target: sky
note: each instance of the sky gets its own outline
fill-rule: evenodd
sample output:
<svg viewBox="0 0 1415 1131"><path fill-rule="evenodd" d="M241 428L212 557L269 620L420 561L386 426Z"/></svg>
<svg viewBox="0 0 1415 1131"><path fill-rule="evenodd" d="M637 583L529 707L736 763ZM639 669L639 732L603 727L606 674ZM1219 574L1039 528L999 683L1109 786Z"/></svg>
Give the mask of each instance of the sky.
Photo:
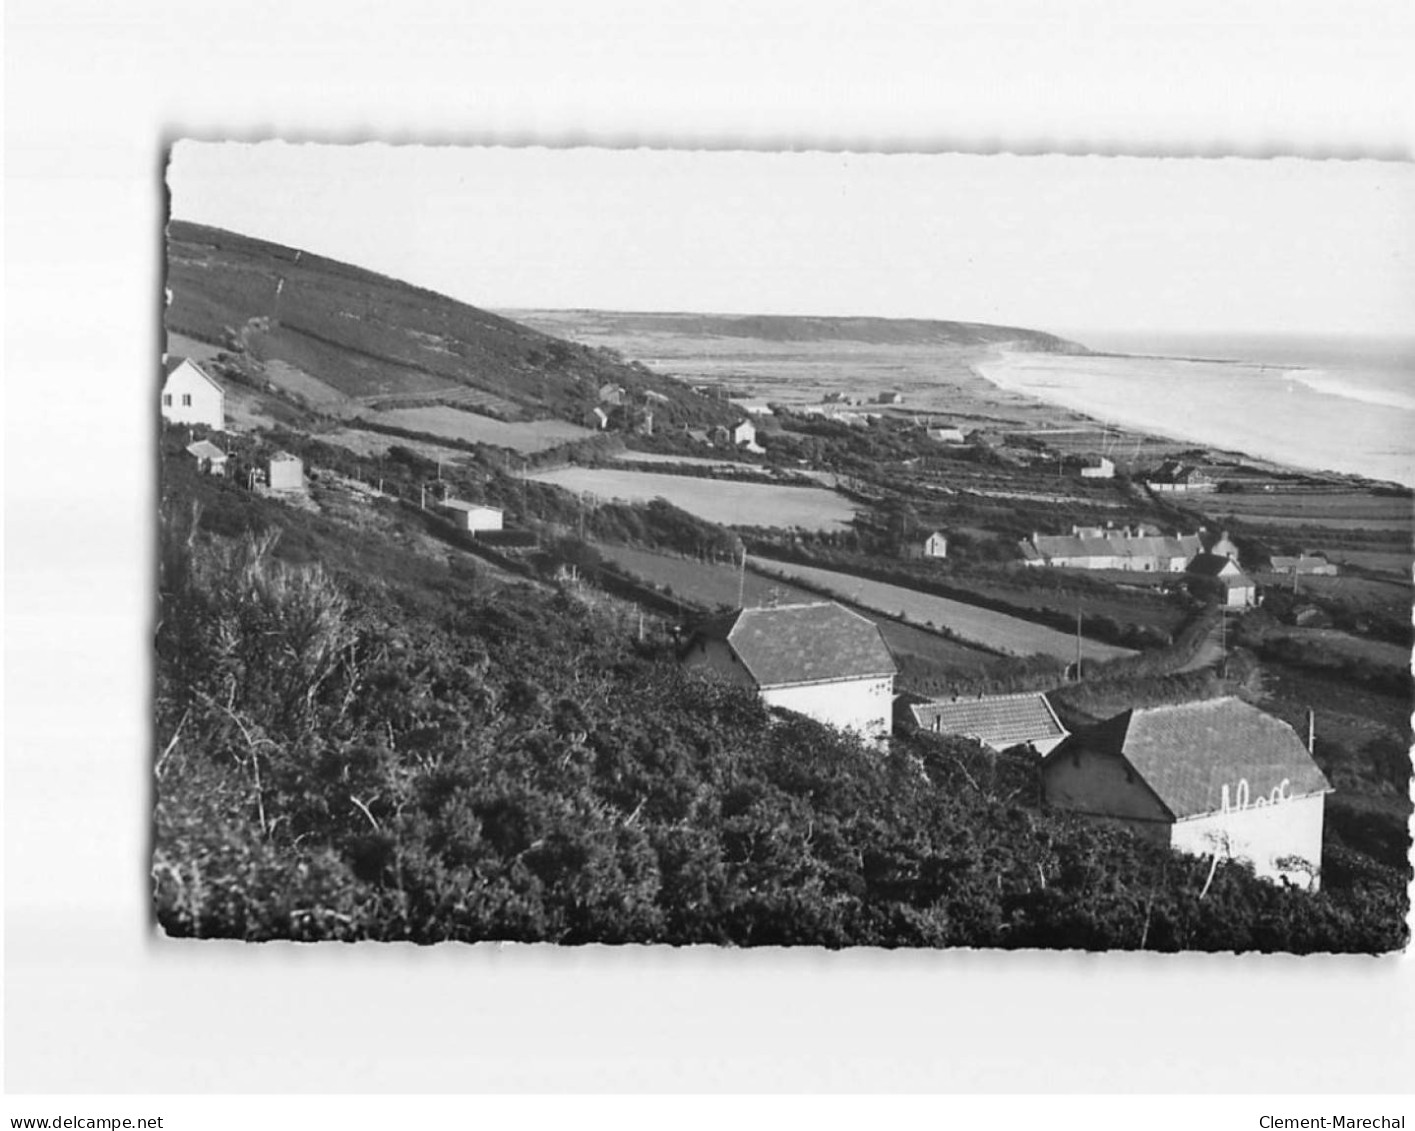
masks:
<svg viewBox="0 0 1415 1131"><path fill-rule="evenodd" d="M173 215L333 256L490 308L579 308L916 317L1017 324L1039 329L1399 335L1410 332L1415 308L1415 166L1397 162L923 154L438 147L181 141L174 148L168 175Z"/></svg>

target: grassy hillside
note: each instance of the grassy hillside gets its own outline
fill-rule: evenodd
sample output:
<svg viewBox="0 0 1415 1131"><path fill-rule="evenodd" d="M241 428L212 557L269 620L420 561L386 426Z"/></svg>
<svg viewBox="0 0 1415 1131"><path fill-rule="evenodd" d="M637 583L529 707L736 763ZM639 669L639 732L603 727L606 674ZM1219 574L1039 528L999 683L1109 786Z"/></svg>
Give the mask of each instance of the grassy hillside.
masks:
<svg viewBox="0 0 1415 1131"><path fill-rule="evenodd" d="M365 406L443 403L508 419L557 417L576 421L597 402L600 385L612 381L633 392L655 391L669 399L655 409L661 423L705 423L728 419L730 411L675 382L600 349L569 343L456 300L353 266L291 248L209 227L173 220L167 230L167 285L172 297L164 318L168 330L242 354L267 380L307 397L311 387Z"/></svg>

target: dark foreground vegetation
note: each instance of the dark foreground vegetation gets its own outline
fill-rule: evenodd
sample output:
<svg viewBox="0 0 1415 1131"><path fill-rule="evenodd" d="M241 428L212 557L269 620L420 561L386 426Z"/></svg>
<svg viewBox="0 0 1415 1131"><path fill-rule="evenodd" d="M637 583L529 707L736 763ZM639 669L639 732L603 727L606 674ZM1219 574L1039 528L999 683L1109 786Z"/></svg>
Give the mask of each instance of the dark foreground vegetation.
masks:
<svg viewBox="0 0 1415 1131"><path fill-rule="evenodd" d="M753 696L681 675L667 634L630 632L597 594L489 579L475 569L421 562L376 537L312 521L296 536L279 504L248 497L214 529L206 517L232 488L169 475L161 527L156 733L156 840L152 872L157 920L170 935L256 939L500 940L602 942L1387 951L1405 944L1405 878L1359 853L1333 846L1322 893L1312 896L1257 880L1241 866L1175 856L1112 828L1039 810L1033 764L959 741L915 735L882 753L798 717L773 717Z"/></svg>

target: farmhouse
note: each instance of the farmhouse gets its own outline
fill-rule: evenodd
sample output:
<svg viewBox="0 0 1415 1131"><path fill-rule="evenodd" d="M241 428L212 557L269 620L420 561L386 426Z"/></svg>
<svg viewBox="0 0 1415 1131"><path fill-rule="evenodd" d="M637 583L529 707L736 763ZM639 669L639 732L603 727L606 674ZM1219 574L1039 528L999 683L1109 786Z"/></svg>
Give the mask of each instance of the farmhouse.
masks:
<svg viewBox="0 0 1415 1131"><path fill-rule="evenodd" d="M499 531L503 530L503 513L500 509L456 499L447 499L440 504L441 508L447 511L460 528L474 534L478 532Z"/></svg>
<svg viewBox="0 0 1415 1131"><path fill-rule="evenodd" d="M1185 568L1186 583L1192 595L1201 599L1216 599L1228 608L1242 608L1256 605L1256 584L1242 572L1237 562L1228 557L1212 553L1202 553L1195 556Z"/></svg>
<svg viewBox="0 0 1415 1131"><path fill-rule="evenodd" d="M1048 806L1121 822L1145 836L1177 850L1200 855L1212 854L1249 861L1258 875L1316 889L1321 856L1324 797L1332 788L1291 726L1237 699L1230 697L1181 705L1129 710L1066 738L1041 763L1044 794Z"/></svg>
<svg viewBox="0 0 1415 1131"><path fill-rule="evenodd" d="M680 659L687 669L707 672L739 685L755 688L770 706L791 710L871 739L888 734L896 664L876 624L832 601L740 610L702 625L690 638Z"/></svg>
<svg viewBox="0 0 1415 1131"><path fill-rule="evenodd" d="M168 360L165 379L161 395L161 418L174 423L203 425L215 431L224 431L224 390L214 377L194 361L184 358L173 358Z"/></svg>
<svg viewBox="0 0 1415 1131"><path fill-rule="evenodd" d="M1176 460L1170 460L1165 462L1147 477L1145 482L1151 491L1162 493L1206 492L1216 490L1216 484L1213 479L1200 469Z"/></svg>
<svg viewBox="0 0 1415 1131"><path fill-rule="evenodd" d="M876 400L877 403L887 405L898 405L904 403L904 398L902 393L895 391L886 391L878 394Z"/></svg>
<svg viewBox="0 0 1415 1131"><path fill-rule="evenodd" d="M1100 456L1083 461L1080 471L1081 478L1102 479L1113 479L1115 474L1115 465L1110 459Z"/></svg>
<svg viewBox="0 0 1415 1131"><path fill-rule="evenodd" d="M291 454L277 451L269 460L267 472L267 485L271 491L303 491L305 486L302 460Z"/></svg>
<svg viewBox="0 0 1415 1131"><path fill-rule="evenodd" d="M1070 535L1047 536L1037 533L1019 544L1022 562L1027 566L1116 570L1140 572L1181 572L1202 547L1197 535L1166 536L1149 532L1153 527L1073 527Z"/></svg>
<svg viewBox="0 0 1415 1131"><path fill-rule="evenodd" d="M929 427L926 431L928 438L936 442L951 444L965 444L965 436L962 430L956 427Z"/></svg>
<svg viewBox="0 0 1415 1131"><path fill-rule="evenodd" d="M1068 735L1043 693L1019 693L971 698L931 699L902 694L896 701L895 718L896 728L972 738L998 752L1022 745L1044 756Z"/></svg>
<svg viewBox="0 0 1415 1131"><path fill-rule="evenodd" d="M1290 575L1336 576L1339 572L1336 564L1332 563L1322 554L1304 554L1297 556L1273 556L1270 560L1270 568L1274 572Z"/></svg>

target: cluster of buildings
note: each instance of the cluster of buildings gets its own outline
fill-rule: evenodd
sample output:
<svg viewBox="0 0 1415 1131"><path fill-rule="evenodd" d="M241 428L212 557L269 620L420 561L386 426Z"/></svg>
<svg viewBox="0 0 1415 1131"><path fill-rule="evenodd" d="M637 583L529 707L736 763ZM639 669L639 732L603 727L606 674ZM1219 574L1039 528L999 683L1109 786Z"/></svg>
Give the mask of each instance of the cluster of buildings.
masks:
<svg viewBox="0 0 1415 1131"><path fill-rule="evenodd" d="M1314 889L1318 884L1325 794L1332 788L1291 726L1234 697L1126 711L1069 734L1044 693L937 698L894 693L896 662L876 623L832 601L738 610L704 624L690 636L680 656L686 668L756 691L769 706L796 712L867 739L882 741L894 730L969 737L997 751L1025 748L1036 756L1046 806L1125 825L1150 840L1184 852L1247 860L1258 876Z"/></svg>
<svg viewBox="0 0 1415 1131"><path fill-rule="evenodd" d="M1044 535L1036 532L1019 544L1022 563L1029 566L1148 572L1183 572L1191 560L1204 549L1198 535L1164 535L1155 527L1143 524L1117 527L1112 524L1102 527L1073 526L1067 535Z"/></svg>

